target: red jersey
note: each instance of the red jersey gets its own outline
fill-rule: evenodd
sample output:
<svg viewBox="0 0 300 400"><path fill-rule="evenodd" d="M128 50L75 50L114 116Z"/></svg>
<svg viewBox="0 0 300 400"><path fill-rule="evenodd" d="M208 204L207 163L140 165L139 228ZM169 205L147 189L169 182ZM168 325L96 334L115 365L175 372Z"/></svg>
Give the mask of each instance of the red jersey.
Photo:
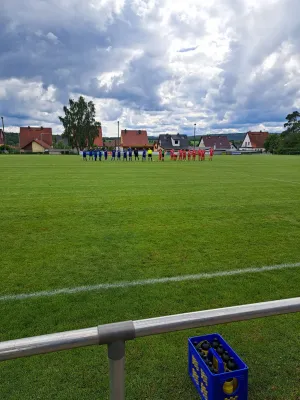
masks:
<svg viewBox="0 0 300 400"><path fill-rule="evenodd" d="M214 154L214 149L211 148L210 151L210 156L213 156Z"/></svg>
<svg viewBox="0 0 300 400"><path fill-rule="evenodd" d="M186 150L183 150L183 158L186 159Z"/></svg>

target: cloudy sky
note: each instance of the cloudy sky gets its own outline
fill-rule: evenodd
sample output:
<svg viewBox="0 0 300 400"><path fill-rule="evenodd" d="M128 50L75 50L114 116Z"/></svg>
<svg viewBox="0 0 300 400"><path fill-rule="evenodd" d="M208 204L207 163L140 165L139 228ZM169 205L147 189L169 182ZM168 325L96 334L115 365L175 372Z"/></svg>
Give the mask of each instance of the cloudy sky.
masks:
<svg viewBox="0 0 300 400"><path fill-rule="evenodd" d="M267 129L271 131L281 131L285 116L300 106L299 92L300 88L300 0L35 0L2 0L0 31L0 114L5 117L5 124L12 130L25 125L52 126L54 134L62 131L58 118L69 97L76 98L81 94L96 102L98 120L102 122L104 135L116 135L118 119L122 128L146 128L150 134L169 132L193 133L193 124L197 123L197 133L244 132L250 129Z"/></svg>

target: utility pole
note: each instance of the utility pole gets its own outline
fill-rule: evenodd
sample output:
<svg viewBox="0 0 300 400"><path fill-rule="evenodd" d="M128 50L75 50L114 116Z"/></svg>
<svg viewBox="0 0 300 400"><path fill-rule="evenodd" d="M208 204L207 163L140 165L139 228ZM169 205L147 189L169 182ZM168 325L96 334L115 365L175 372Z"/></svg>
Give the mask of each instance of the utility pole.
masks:
<svg viewBox="0 0 300 400"><path fill-rule="evenodd" d="M194 151L195 149L195 140L196 126L196 122L194 125Z"/></svg>

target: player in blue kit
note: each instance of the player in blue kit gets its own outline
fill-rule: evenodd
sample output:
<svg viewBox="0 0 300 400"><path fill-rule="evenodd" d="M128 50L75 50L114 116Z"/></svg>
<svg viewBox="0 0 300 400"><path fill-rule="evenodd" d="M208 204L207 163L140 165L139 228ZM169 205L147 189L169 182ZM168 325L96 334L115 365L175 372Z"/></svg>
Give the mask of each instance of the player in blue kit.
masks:
<svg viewBox="0 0 300 400"><path fill-rule="evenodd" d="M99 149L99 161L102 161L102 156L103 154L101 149Z"/></svg>
<svg viewBox="0 0 300 400"><path fill-rule="evenodd" d="M132 161L132 150L130 147L128 150L129 161Z"/></svg>
<svg viewBox="0 0 300 400"><path fill-rule="evenodd" d="M97 149L94 149L93 154L95 162L96 160L97 162L97 153L98 155Z"/></svg>
<svg viewBox="0 0 300 400"><path fill-rule="evenodd" d="M143 149L142 157L142 161L146 161L146 151L147 150Z"/></svg>
<svg viewBox="0 0 300 400"><path fill-rule="evenodd" d="M125 148L123 151L123 161L127 161L127 151Z"/></svg>
<svg viewBox="0 0 300 400"><path fill-rule="evenodd" d="M86 161L87 161L87 153L85 149L83 151L83 160Z"/></svg>
<svg viewBox="0 0 300 400"><path fill-rule="evenodd" d="M115 161L116 151L114 148L112 151L112 154L111 161Z"/></svg>
<svg viewBox="0 0 300 400"><path fill-rule="evenodd" d="M105 160L107 160L108 154L108 152L106 148L104 151L104 156Z"/></svg>
<svg viewBox="0 0 300 400"><path fill-rule="evenodd" d="M119 148L118 147L117 156L117 161L120 161L121 157L121 152Z"/></svg>
<svg viewBox="0 0 300 400"><path fill-rule="evenodd" d="M93 151L91 148L89 151L89 160L92 160L93 158Z"/></svg>

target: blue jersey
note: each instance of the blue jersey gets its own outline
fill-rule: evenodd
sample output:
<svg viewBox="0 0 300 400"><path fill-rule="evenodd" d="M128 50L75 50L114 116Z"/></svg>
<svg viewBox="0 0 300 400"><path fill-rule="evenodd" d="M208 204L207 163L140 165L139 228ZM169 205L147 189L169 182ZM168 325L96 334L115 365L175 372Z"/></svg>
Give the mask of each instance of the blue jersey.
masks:
<svg viewBox="0 0 300 400"><path fill-rule="evenodd" d="M116 151L114 150L112 150L112 157L115 158Z"/></svg>
<svg viewBox="0 0 300 400"><path fill-rule="evenodd" d="M106 158L108 153L106 149L104 152L104 155Z"/></svg>
<svg viewBox="0 0 300 400"><path fill-rule="evenodd" d="M127 152L125 150L123 153L123 157L126 158L127 158Z"/></svg>
<svg viewBox="0 0 300 400"><path fill-rule="evenodd" d="M99 156L101 159L102 155L102 151L99 151Z"/></svg>
<svg viewBox="0 0 300 400"><path fill-rule="evenodd" d="M93 152L95 158L96 156L97 158L97 151L96 150Z"/></svg>
<svg viewBox="0 0 300 400"><path fill-rule="evenodd" d="M83 157L86 157L86 151L83 151Z"/></svg>
<svg viewBox="0 0 300 400"><path fill-rule="evenodd" d="M145 159L146 155L146 150L143 150L143 156Z"/></svg>
<svg viewBox="0 0 300 400"><path fill-rule="evenodd" d="M129 153L129 157L132 157L132 150L131 149L127 152Z"/></svg>
<svg viewBox="0 0 300 400"><path fill-rule="evenodd" d="M89 151L89 156L92 156L93 155L93 151Z"/></svg>
<svg viewBox="0 0 300 400"><path fill-rule="evenodd" d="M121 156L121 152L119 150L117 153L117 158L120 158Z"/></svg>

